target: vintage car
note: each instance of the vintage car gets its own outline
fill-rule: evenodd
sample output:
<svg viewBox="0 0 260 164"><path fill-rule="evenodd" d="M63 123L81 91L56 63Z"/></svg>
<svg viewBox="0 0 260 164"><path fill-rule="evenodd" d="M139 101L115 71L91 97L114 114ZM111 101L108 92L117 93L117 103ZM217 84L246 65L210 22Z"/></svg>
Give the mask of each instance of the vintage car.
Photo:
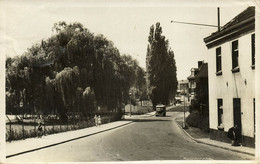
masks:
<svg viewBox="0 0 260 164"><path fill-rule="evenodd" d="M156 106L156 111L155 116L166 116L166 106L162 104L160 104Z"/></svg>

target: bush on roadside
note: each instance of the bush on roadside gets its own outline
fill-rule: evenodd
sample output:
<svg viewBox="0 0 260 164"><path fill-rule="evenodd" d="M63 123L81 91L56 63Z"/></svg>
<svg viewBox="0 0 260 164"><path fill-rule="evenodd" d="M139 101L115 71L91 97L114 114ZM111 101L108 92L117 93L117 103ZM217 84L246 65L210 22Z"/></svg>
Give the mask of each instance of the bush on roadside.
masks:
<svg viewBox="0 0 260 164"><path fill-rule="evenodd" d="M190 114L186 119L186 122L189 126L196 127L208 132L209 130L209 119L208 117L204 117L200 115L196 110L195 112L191 113Z"/></svg>
<svg viewBox="0 0 260 164"><path fill-rule="evenodd" d="M188 117L186 119L186 123L190 126L194 127L198 127L198 124L200 116L198 112L192 112L194 113L190 113Z"/></svg>
<svg viewBox="0 0 260 164"><path fill-rule="evenodd" d="M198 124L198 128L199 128L205 131L209 132L209 117L202 117L201 115L201 118Z"/></svg>

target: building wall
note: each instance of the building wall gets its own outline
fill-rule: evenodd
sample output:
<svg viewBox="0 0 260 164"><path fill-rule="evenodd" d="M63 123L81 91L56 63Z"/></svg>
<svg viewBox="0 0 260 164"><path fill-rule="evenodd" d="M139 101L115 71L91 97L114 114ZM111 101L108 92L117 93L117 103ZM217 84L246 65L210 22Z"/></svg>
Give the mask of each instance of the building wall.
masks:
<svg viewBox="0 0 260 164"><path fill-rule="evenodd" d="M209 62L208 66L209 76L209 99L210 129L214 129L217 130L218 122L217 99L222 97L223 101L223 119L224 131L227 132L230 127L234 126L233 117L233 98L240 98L241 102L241 111L242 135L250 137L254 137L254 121L253 100L255 93L254 85L255 75L255 70L252 70L251 65L251 33L245 35L238 38L239 50L239 63L240 71L236 73L231 73L232 65L232 41L227 42L221 45L222 63L222 75L218 76L216 74L216 48L220 46L209 49Z"/></svg>
<svg viewBox="0 0 260 164"><path fill-rule="evenodd" d="M188 80L182 80L178 81L178 90L182 91L185 90L183 89L188 90L189 86L189 84Z"/></svg>

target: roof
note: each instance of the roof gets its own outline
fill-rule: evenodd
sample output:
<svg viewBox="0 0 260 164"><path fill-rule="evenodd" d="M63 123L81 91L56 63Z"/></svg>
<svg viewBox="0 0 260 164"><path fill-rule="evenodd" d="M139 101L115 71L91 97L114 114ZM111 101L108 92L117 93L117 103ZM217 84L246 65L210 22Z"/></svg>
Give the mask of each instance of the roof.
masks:
<svg viewBox="0 0 260 164"><path fill-rule="evenodd" d="M196 76L195 75L191 75L186 79L190 80L194 80Z"/></svg>
<svg viewBox="0 0 260 164"><path fill-rule="evenodd" d="M196 77L199 70L199 68L191 68L191 71L194 71L194 75L190 75L189 77L186 78L190 81L191 80L194 80Z"/></svg>
<svg viewBox="0 0 260 164"><path fill-rule="evenodd" d="M220 31L217 31L213 33L209 36L205 38L204 39L204 43L205 41L207 47L210 48L217 46L226 42L230 40L232 40L238 37L242 34L248 33L250 31L254 31L255 29L255 8L256 7L252 6L250 7L249 7L245 10L239 14L221 28Z"/></svg>
<svg viewBox="0 0 260 164"><path fill-rule="evenodd" d="M199 70L197 75L196 78L207 77L208 77L208 63L203 63Z"/></svg>
<svg viewBox="0 0 260 164"><path fill-rule="evenodd" d="M203 63L199 70L199 71L195 79L195 82L198 83L202 82L203 81L208 82L204 80L207 79L208 79L208 63Z"/></svg>
<svg viewBox="0 0 260 164"><path fill-rule="evenodd" d="M249 7L245 10L235 17L221 28L221 32L222 31L235 25L243 21L255 16L255 8L256 7L253 6Z"/></svg>

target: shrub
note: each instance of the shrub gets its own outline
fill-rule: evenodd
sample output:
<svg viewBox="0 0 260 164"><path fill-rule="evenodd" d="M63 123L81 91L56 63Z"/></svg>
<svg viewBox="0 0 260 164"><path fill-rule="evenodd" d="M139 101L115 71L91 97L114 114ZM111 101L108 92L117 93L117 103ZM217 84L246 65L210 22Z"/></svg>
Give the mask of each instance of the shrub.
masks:
<svg viewBox="0 0 260 164"><path fill-rule="evenodd" d="M209 131L209 117L205 117L201 116L197 111L192 113L186 118L186 122L189 126L196 127L197 127L203 130L208 131Z"/></svg>
<svg viewBox="0 0 260 164"><path fill-rule="evenodd" d="M192 112L194 113L190 113L190 114L186 119L186 123L190 126L194 127L198 127L198 122L200 117L198 112Z"/></svg>

